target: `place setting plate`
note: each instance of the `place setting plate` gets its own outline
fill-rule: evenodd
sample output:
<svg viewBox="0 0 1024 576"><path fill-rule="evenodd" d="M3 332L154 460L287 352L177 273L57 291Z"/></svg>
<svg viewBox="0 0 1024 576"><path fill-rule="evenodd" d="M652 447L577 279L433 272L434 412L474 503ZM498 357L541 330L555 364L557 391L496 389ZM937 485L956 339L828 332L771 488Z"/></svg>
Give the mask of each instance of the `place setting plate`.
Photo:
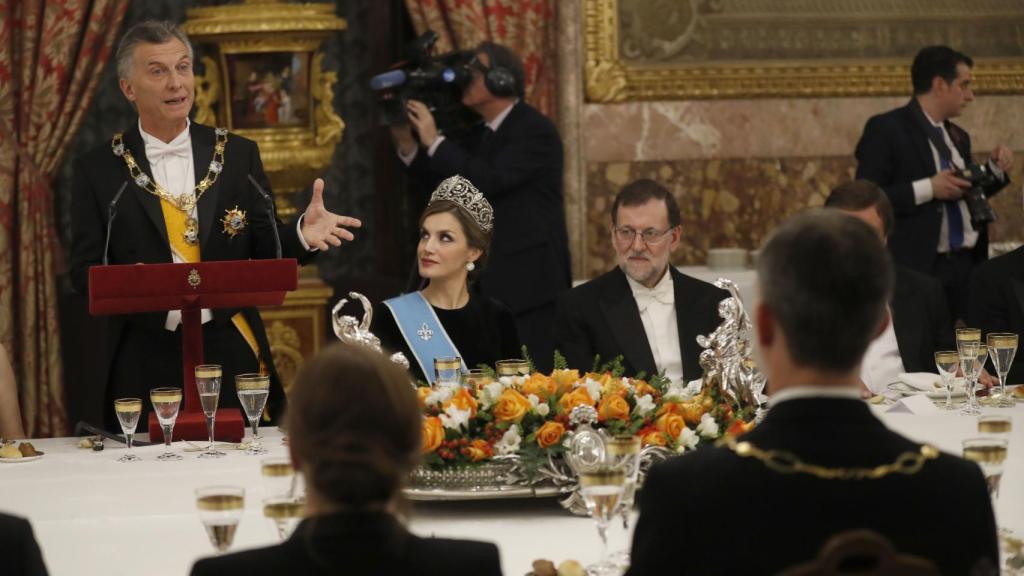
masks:
<svg viewBox="0 0 1024 576"><path fill-rule="evenodd" d="M19 463L23 463L35 461L39 460L43 458L43 454L37 454L39 455L18 458L14 458L0 457L0 463L10 464Z"/></svg>
<svg viewBox="0 0 1024 576"><path fill-rule="evenodd" d="M931 390L924 390L900 380L890 383L886 388L903 396L911 396L921 394L925 394L929 399L944 400L947 393L944 387L938 386ZM953 398L962 398L966 397L966 388L964 384L964 377L955 378L951 396ZM977 385L975 390L981 390L984 386ZM940 381L938 375L935 375L936 381Z"/></svg>

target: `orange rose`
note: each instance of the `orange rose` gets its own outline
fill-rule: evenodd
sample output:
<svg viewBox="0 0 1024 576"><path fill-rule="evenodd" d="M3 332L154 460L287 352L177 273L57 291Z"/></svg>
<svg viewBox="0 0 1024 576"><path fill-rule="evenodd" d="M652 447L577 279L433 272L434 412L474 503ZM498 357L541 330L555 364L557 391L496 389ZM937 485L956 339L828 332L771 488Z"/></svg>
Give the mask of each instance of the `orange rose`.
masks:
<svg viewBox="0 0 1024 576"><path fill-rule="evenodd" d="M670 413L666 413L657 419L655 423L657 430L666 434L673 439L678 438L683 429L686 427L683 417L678 414Z"/></svg>
<svg viewBox="0 0 1024 576"><path fill-rule="evenodd" d="M431 394L432 390L429 386L422 386L417 387L416 392L419 403L421 409L425 408L425 401L427 397Z"/></svg>
<svg viewBox="0 0 1024 576"><path fill-rule="evenodd" d="M654 387L649 384L646 381L641 380L635 381L634 388L634 393L637 397L645 395L650 395L653 397L657 397L658 394Z"/></svg>
<svg viewBox="0 0 1024 576"><path fill-rule="evenodd" d="M445 437L445 432L440 418L436 417L424 417L422 423L422 453L427 454L432 453L439 448Z"/></svg>
<svg viewBox="0 0 1024 576"><path fill-rule="evenodd" d="M655 415L659 417L667 413L678 414L683 414L683 407L681 403L671 402L667 402L662 404L656 412Z"/></svg>
<svg viewBox="0 0 1024 576"><path fill-rule="evenodd" d="M524 395L528 395L532 394L537 396L542 401L546 401L546 399L557 391L557 384L550 378L540 373L534 373L521 385L521 390Z"/></svg>
<svg viewBox="0 0 1024 576"><path fill-rule="evenodd" d="M565 432L565 428L561 423L554 421L546 421L543 425L536 433L536 441L541 448L546 448L554 445L559 442Z"/></svg>
<svg viewBox="0 0 1024 576"><path fill-rule="evenodd" d="M705 407L702 402L696 400L689 402L684 402L682 405L682 410L681 414L688 425L698 425L703 415L709 409Z"/></svg>
<svg viewBox="0 0 1024 576"><path fill-rule="evenodd" d="M647 432L641 434L641 441L644 446L654 445L655 446L664 446L668 443L664 433L654 430L648 430Z"/></svg>
<svg viewBox="0 0 1024 576"><path fill-rule="evenodd" d="M572 387L580 378L578 370L554 370L550 378L555 382L557 391L560 394L572 389Z"/></svg>
<svg viewBox="0 0 1024 576"><path fill-rule="evenodd" d="M489 458L493 455L493 451L490 445L485 440L479 439L475 439L467 446L462 449L462 453L473 462L477 462Z"/></svg>
<svg viewBox="0 0 1024 576"><path fill-rule="evenodd" d="M469 410L471 417L476 417L478 404L466 388L461 388L447 401L443 404L442 408L446 411L449 406L454 406L460 410L464 411Z"/></svg>
<svg viewBox="0 0 1024 576"><path fill-rule="evenodd" d="M730 425L726 431L726 435L733 436L744 434L750 431L754 428L754 422L744 422L738 418Z"/></svg>
<svg viewBox="0 0 1024 576"><path fill-rule="evenodd" d="M494 405L493 412L495 419L499 422L510 422L519 423L528 410L532 407L529 400L521 394L511 389L505 389Z"/></svg>
<svg viewBox="0 0 1024 576"><path fill-rule="evenodd" d="M624 398L616 394L611 394L603 397L598 407L599 421L614 420L628 420L630 411L630 407Z"/></svg>
<svg viewBox="0 0 1024 576"><path fill-rule="evenodd" d="M588 405L593 406L594 402L586 388L581 386L564 395L559 399L559 403L564 413L568 414L575 407L579 405Z"/></svg>

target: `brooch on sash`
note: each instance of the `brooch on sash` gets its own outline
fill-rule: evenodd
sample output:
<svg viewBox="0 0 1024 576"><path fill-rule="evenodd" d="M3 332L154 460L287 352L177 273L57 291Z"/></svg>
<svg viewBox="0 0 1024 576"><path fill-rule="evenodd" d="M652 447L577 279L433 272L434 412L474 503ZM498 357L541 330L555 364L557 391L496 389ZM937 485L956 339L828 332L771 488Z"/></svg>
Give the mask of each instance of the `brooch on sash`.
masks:
<svg viewBox="0 0 1024 576"><path fill-rule="evenodd" d="M223 232L233 238L242 232L247 225L246 212L239 209L237 204L234 209L229 210L225 210L225 215L221 220L223 227Z"/></svg>

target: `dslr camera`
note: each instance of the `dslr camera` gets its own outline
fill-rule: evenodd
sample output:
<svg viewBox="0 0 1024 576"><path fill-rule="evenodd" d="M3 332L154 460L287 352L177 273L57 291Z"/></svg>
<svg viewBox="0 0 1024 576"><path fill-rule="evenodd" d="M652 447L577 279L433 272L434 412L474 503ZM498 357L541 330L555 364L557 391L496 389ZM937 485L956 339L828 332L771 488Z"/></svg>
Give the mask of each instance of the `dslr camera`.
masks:
<svg viewBox="0 0 1024 576"><path fill-rule="evenodd" d="M382 124L386 126L399 126L408 124L406 105L409 100L420 100L430 109L438 129L447 135L457 137L479 122L479 116L461 103L463 90L468 86L472 78L471 64L474 54L469 51L456 51L434 56L433 50L438 38L437 34L429 29L412 42L407 50L408 58L393 65L389 70L371 78L370 85L382 110Z"/></svg>
<svg viewBox="0 0 1024 576"><path fill-rule="evenodd" d="M996 186L999 180L987 164L981 164L971 163L963 169L956 172L955 176L970 182L970 188L964 193L963 198L967 206L972 226L977 229L996 220L996 215L987 199L984 190L989 187Z"/></svg>

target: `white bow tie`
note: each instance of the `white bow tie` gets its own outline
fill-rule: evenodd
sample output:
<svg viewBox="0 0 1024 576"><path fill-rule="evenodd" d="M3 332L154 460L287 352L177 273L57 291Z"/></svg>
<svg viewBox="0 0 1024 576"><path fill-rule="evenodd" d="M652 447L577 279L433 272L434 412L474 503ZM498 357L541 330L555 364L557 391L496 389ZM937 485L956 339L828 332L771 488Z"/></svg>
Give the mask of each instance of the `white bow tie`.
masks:
<svg viewBox="0 0 1024 576"><path fill-rule="evenodd" d="M641 288L636 291L634 295L638 305L641 309L645 309L650 303L656 301L662 304L669 305L674 305L674 288L672 283L668 282L663 282L653 289Z"/></svg>
<svg viewBox="0 0 1024 576"><path fill-rule="evenodd" d="M186 138L176 143L174 142L167 144L160 142L146 141L145 150L148 161L152 164L158 163L163 159L172 157L189 158L192 153L191 140Z"/></svg>

